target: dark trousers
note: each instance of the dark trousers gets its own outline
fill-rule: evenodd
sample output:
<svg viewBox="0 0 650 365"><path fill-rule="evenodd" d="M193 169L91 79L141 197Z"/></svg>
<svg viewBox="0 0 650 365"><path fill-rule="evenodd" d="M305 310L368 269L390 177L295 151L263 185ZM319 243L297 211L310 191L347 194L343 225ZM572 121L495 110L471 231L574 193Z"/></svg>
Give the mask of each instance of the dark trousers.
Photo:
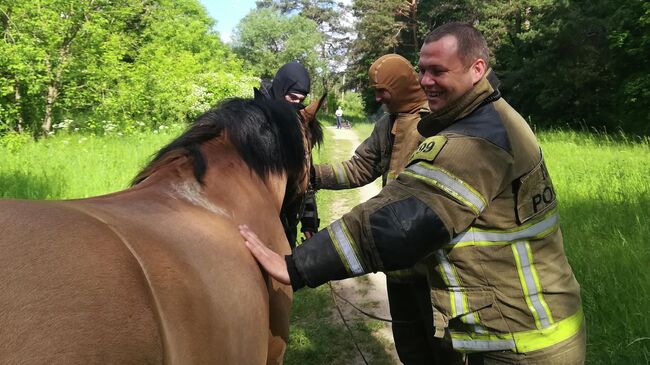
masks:
<svg viewBox="0 0 650 365"><path fill-rule="evenodd" d="M342 126L342 122L341 124L342 118L341 116L336 116L337 129L340 129Z"/></svg>
<svg viewBox="0 0 650 365"><path fill-rule="evenodd" d="M406 365L458 364L463 364L463 356L453 350L448 342L434 337L433 318L429 286L424 276L418 276L408 280L404 279L395 280L387 276L387 287L391 316L393 320L392 328L395 345L401 362Z"/></svg>

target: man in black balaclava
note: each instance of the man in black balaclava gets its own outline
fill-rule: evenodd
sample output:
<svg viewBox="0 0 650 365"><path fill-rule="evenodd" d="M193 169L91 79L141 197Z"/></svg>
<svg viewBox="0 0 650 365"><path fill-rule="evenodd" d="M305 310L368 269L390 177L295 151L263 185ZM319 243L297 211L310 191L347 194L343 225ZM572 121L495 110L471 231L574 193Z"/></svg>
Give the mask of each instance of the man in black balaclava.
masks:
<svg viewBox="0 0 650 365"><path fill-rule="evenodd" d="M302 103L310 90L310 77L306 68L300 63L293 61L282 66L277 72L270 85L261 84L261 91L267 98L277 100L285 100L295 105L297 111L305 107ZM280 217L291 248L295 247L297 236L297 226L299 219L302 225L301 230L308 239L318 230L319 222L315 197L315 193L311 186L306 193L302 203L299 201L283 206Z"/></svg>
<svg viewBox="0 0 650 365"><path fill-rule="evenodd" d="M265 90L268 94L269 98L277 100L282 99L292 103L301 104L304 100L310 90L310 77L308 72L302 64L294 61L283 65L277 72L269 89ZM305 107L303 106L297 109L301 109Z"/></svg>

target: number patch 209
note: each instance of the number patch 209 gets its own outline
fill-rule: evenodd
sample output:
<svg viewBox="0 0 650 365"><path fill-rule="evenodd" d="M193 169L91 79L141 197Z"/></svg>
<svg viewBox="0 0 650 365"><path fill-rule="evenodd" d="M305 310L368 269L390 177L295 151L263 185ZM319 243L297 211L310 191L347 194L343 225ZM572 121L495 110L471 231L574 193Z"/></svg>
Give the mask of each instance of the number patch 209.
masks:
<svg viewBox="0 0 650 365"><path fill-rule="evenodd" d="M427 161L432 162L439 153L447 141L447 138L444 136L434 136L426 139L419 145L412 155L410 160L409 165L417 161Z"/></svg>

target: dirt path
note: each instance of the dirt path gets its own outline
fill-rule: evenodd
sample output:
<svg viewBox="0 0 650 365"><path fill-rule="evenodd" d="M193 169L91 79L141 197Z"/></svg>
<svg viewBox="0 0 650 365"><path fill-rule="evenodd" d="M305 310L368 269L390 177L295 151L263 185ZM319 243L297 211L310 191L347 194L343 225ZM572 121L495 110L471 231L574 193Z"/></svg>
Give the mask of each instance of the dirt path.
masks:
<svg viewBox="0 0 650 365"><path fill-rule="evenodd" d="M382 272L339 281L332 282L332 286L337 293L358 307L381 318L391 319L387 299L385 276ZM392 364L400 364L394 346L390 324L382 321L379 328L371 334L384 345L386 354L392 358ZM336 140L348 140L352 146L349 156L353 155L354 151L361 141L352 129L338 129L329 126ZM342 300L337 298L337 302L347 321L373 321ZM359 202L364 202L376 195L380 189L380 183L376 181L358 189L360 196ZM333 208L332 215L337 218L349 211L352 206L347 202L337 202ZM363 359L357 353L350 365L364 365ZM340 321L337 312L336 317Z"/></svg>

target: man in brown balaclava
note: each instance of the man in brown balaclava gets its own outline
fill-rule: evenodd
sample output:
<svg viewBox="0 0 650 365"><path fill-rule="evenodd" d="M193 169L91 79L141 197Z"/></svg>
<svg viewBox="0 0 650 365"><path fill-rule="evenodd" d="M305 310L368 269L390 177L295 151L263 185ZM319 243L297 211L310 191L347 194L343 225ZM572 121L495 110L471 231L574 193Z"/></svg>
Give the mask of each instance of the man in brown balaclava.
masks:
<svg viewBox="0 0 650 365"><path fill-rule="evenodd" d="M376 101L382 103L387 111L376 123L372 134L356 149L355 154L350 160L338 163L315 165L315 189L330 189L334 190L356 188L367 184L382 176L382 185L386 185L402 171L422 139L416 128L420 118L420 113L429 113L427 99L418 82L418 76L410 62L398 54L389 54L381 57L372 64L369 70L369 84L374 88ZM426 277L410 269L387 273L387 285L389 304L393 323L392 328L396 348L401 361L406 364L422 363L435 364L440 351L433 350L430 344L437 341L426 331L432 321L431 305Z"/></svg>

